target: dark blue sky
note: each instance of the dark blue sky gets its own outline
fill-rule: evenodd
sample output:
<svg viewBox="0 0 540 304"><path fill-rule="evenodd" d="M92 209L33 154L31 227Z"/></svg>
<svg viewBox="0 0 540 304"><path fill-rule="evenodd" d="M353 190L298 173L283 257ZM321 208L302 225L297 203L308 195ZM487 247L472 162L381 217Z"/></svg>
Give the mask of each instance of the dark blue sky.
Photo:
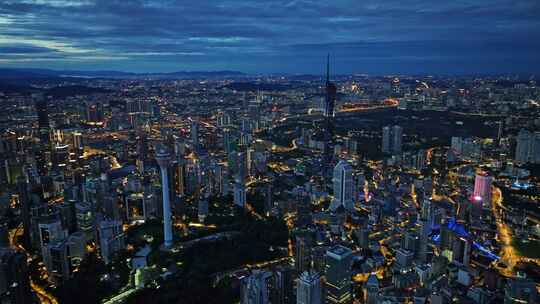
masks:
<svg viewBox="0 0 540 304"><path fill-rule="evenodd" d="M333 55L333 73L370 73L374 74L397 73L467 74L474 73L540 73L540 0L449 0L445 1L389 0L342 0L320 1L302 0L240 1L197 0L183 1L157 0L0 0L0 67L28 67L94 70L100 69L142 72L155 72L185 70L236 70L255 73L322 73L324 69L324 58L327 51Z"/></svg>

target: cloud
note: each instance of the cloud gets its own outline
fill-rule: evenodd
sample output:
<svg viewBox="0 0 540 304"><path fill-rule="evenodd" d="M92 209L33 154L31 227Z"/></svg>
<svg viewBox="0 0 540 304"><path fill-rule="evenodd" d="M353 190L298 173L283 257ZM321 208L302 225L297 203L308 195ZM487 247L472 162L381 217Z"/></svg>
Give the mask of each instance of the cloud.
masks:
<svg viewBox="0 0 540 304"><path fill-rule="evenodd" d="M405 72L415 63L431 70L437 61L437 70L451 69L457 62L467 62L469 69L486 69L485 64L471 64L489 59L502 70L539 69L537 57L540 47L533 37L540 37L540 3L536 0L470 0L431 2L416 0L359 1L349 0L319 1L305 0L245 1L233 0L200 0L195 2L164 0L84 0L78 1L56 0L5 0L0 3L0 56L3 64L18 65L8 59L30 62L42 59L40 67L64 65L75 68L110 65L124 70L219 69L224 68L255 72L314 72L319 70L320 56L329 51L342 62L350 62L343 71L356 70L366 72L398 71ZM520 58L513 58L512 54L519 54Z"/></svg>

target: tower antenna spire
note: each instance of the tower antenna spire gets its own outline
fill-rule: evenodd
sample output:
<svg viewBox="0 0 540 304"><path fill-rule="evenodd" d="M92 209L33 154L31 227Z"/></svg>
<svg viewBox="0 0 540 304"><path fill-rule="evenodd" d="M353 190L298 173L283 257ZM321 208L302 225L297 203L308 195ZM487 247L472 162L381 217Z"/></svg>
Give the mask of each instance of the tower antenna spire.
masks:
<svg viewBox="0 0 540 304"><path fill-rule="evenodd" d="M330 71L329 58L330 56L328 52L327 56L327 60L326 79L327 77L326 81L327 83L331 80L330 79L329 75Z"/></svg>

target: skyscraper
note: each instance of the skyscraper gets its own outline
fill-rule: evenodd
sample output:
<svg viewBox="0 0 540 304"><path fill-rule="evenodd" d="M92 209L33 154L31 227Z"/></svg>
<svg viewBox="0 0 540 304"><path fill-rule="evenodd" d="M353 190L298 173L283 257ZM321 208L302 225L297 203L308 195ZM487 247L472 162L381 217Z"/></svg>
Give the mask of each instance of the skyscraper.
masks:
<svg viewBox="0 0 540 304"><path fill-rule="evenodd" d="M33 97L38 118L38 128L40 143L34 147L35 149L35 154L36 164L38 171L41 176L47 175L48 171L48 155L51 149L50 134L50 125L49 121L47 105L47 101L42 94L35 94L31 97Z"/></svg>
<svg viewBox="0 0 540 304"><path fill-rule="evenodd" d="M492 187L492 182L493 178L489 174L485 172L480 172L476 174L474 187L473 200L476 201L481 201L484 206L488 206L491 204L492 192L491 185Z"/></svg>
<svg viewBox="0 0 540 304"><path fill-rule="evenodd" d="M345 209L351 210L354 208L353 191L353 187L354 185L352 168L350 164L345 160L341 160L335 167L333 173L333 183L334 197L331 204L331 209L335 210L342 205Z"/></svg>
<svg viewBox="0 0 540 304"><path fill-rule="evenodd" d="M367 282L366 283L367 296L366 303L369 304L375 304L379 303L379 296L378 296L380 285L379 287L379 282L375 274L372 273L368 278Z"/></svg>
<svg viewBox="0 0 540 304"><path fill-rule="evenodd" d="M519 275L515 278L509 279L507 284L505 288L504 304L532 303L536 303L539 299L537 290L534 281L528 279L523 275Z"/></svg>
<svg viewBox="0 0 540 304"><path fill-rule="evenodd" d="M456 237L458 238L454 238L453 246L452 248L452 252L453 262L466 266L469 266L471 251L472 247L471 246L471 241L461 237Z"/></svg>
<svg viewBox="0 0 540 304"><path fill-rule="evenodd" d="M525 129L521 129L516 139L516 144L515 161L521 163L527 163L529 160L530 149L531 143L531 133Z"/></svg>
<svg viewBox="0 0 540 304"><path fill-rule="evenodd" d="M199 145L199 124L197 120L192 120L191 125L191 129L190 133L191 139L193 146L194 150L197 150Z"/></svg>
<svg viewBox="0 0 540 304"><path fill-rule="evenodd" d="M340 303L338 304L352 303L351 274L352 254L353 256L352 250L346 247L340 245L336 245L327 251L326 258L326 303L331 304Z"/></svg>
<svg viewBox="0 0 540 304"><path fill-rule="evenodd" d="M402 151L402 143L403 129L401 126L395 125L392 129L392 152L395 154L400 154Z"/></svg>
<svg viewBox="0 0 540 304"><path fill-rule="evenodd" d="M540 132L532 133L525 129L521 129L517 136L516 141L515 161L521 163L533 163L537 164L540 163Z"/></svg>
<svg viewBox="0 0 540 304"><path fill-rule="evenodd" d="M42 94L34 94L33 97L35 101L35 106L38 118L39 137L42 144L48 145L50 142L50 126L48 114L47 101Z"/></svg>
<svg viewBox="0 0 540 304"><path fill-rule="evenodd" d="M298 280L297 287L297 299L296 304L322 304L322 292L320 275L316 272L312 271L304 271L300 276Z"/></svg>
<svg viewBox="0 0 540 304"><path fill-rule="evenodd" d="M402 151L402 145L403 127L396 125L392 126L387 126L383 127L382 132L382 140L381 151L384 153L400 154Z"/></svg>
<svg viewBox="0 0 540 304"><path fill-rule="evenodd" d="M242 284L241 293L241 304L265 304L269 303L269 298L268 281L271 277L271 273L266 271L255 270L251 275L243 279L241 283Z"/></svg>
<svg viewBox="0 0 540 304"><path fill-rule="evenodd" d="M0 299L2 303L6 303L27 304L34 303L30 287L29 276L27 265L27 258L25 254L21 252L18 252L10 248L5 248L0 248Z"/></svg>
<svg viewBox="0 0 540 304"><path fill-rule="evenodd" d="M26 180L21 175L17 180L17 186L19 197L19 203L21 207L21 214L24 233L23 240L24 248L30 251L31 247L31 234L32 228L31 230L30 208L30 198L28 192L28 188Z"/></svg>
<svg viewBox="0 0 540 304"><path fill-rule="evenodd" d="M298 274L300 274L310 269L312 259L311 252L313 245L314 241L313 239L314 237L312 232L308 230L301 230L296 233L295 238L294 251L295 257L294 255L295 268Z"/></svg>
<svg viewBox="0 0 540 304"><path fill-rule="evenodd" d="M391 130L390 126L384 126L382 130L382 149L381 149L383 153L391 153Z"/></svg>
<svg viewBox="0 0 540 304"><path fill-rule="evenodd" d="M99 224L97 230L98 234L100 253L106 265L111 262L113 254L118 251L124 248L125 244L125 236L122 229L122 222L114 220L102 220Z"/></svg>
<svg viewBox="0 0 540 304"><path fill-rule="evenodd" d="M171 161L171 156L168 150L164 145L160 145L156 150L156 161L157 161L161 171L162 188L163 200L163 210L164 232L164 248L170 248L172 244L172 219L170 203L169 190L168 168Z"/></svg>
<svg viewBox="0 0 540 304"><path fill-rule="evenodd" d="M242 208L244 208L246 203L246 189L244 183L241 182L237 180L234 185L234 204Z"/></svg>

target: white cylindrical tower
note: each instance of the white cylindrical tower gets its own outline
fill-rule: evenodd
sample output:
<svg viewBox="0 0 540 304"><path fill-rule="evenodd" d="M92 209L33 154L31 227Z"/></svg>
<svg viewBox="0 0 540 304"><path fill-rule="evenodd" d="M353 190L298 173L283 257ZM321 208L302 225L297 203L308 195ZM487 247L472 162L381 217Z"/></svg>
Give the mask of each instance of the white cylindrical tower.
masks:
<svg viewBox="0 0 540 304"><path fill-rule="evenodd" d="M168 168L171 162L171 155L166 147L161 145L156 148L156 160L159 166L160 166L162 183L163 207L164 236L164 247L169 249L172 245L172 219L170 203L169 192Z"/></svg>

